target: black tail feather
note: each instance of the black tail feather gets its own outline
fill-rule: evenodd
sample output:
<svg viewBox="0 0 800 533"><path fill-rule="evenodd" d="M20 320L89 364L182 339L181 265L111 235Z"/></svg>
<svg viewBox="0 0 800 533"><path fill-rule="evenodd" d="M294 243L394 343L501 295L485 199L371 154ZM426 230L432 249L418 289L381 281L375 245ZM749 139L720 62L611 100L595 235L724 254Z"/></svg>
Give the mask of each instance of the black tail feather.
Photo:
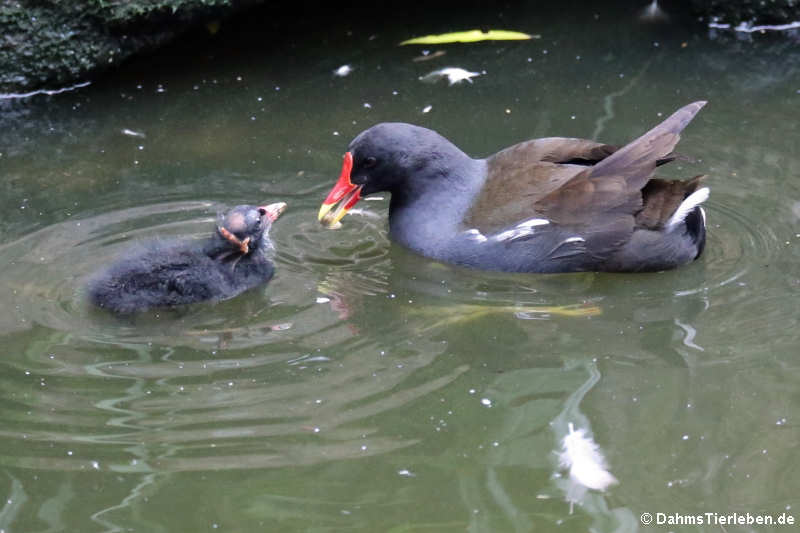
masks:
<svg viewBox="0 0 800 533"><path fill-rule="evenodd" d="M704 249L706 240L706 227L705 218L702 207L698 206L689 213L684 221L687 229L687 233L691 236L693 241L697 247L697 252L695 259L701 255Z"/></svg>

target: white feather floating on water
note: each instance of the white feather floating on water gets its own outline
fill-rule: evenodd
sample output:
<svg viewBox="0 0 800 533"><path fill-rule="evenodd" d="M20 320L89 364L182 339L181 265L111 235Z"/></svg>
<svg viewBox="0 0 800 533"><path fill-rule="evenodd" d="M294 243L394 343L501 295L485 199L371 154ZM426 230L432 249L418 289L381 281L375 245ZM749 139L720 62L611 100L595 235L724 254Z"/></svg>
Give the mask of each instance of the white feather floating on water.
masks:
<svg viewBox="0 0 800 533"><path fill-rule="evenodd" d="M345 77L349 75L353 70L353 66L352 68L349 64L344 64L333 71L333 74L338 77Z"/></svg>
<svg viewBox="0 0 800 533"><path fill-rule="evenodd" d="M559 463L562 468L569 470L570 479L579 484L588 488L601 491L618 482L616 478L609 472L605 458L596 442L590 437L586 437L586 430L582 429L575 430L573 424L568 423L569 433L562 439L562 450L559 454Z"/></svg>
<svg viewBox="0 0 800 533"><path fill-rule="evenodd" d="M449 86L451 86L465 80L472 84L472 78L481 74L478 72L471 72L459 67L446 67L429 73L419 78L421 81L429 83L434 83L441 79L446 78L448 81Z"/></svg>

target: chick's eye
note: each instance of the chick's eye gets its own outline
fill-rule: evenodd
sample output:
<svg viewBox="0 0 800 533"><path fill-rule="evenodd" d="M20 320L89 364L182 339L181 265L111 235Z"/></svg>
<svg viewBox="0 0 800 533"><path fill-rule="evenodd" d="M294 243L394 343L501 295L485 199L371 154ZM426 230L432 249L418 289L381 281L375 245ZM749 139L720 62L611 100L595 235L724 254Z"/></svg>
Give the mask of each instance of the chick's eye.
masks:
<svg viewBox="0 0 800 533"><path fill-rule="evenodd" d="M266 209L262 207L259 207L258 210L259 214L262 216L266 215L267 213Z"/></svg>
<svg viewBox="0 0 800 533"><path fill-rule="evenodd" d="M366 168L370 168L375 166L377 162L376 158L374 157L367 157L364 161L363 166Z"/></svg>

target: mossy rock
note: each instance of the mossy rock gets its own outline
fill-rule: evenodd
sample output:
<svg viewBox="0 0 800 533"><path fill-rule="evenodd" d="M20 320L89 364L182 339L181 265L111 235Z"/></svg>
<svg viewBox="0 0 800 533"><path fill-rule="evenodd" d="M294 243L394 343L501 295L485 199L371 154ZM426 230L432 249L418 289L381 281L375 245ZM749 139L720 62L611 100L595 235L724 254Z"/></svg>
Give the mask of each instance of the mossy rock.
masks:
<svg viewBox="0 0 800 533"><path fill-rule="evenodd" d="M25 91L46 86L62 86L86 79L91 73L115 66L133 54L161 46L187 30L263 2L258 0L37 0L0 0L0 93Z"/></svg>

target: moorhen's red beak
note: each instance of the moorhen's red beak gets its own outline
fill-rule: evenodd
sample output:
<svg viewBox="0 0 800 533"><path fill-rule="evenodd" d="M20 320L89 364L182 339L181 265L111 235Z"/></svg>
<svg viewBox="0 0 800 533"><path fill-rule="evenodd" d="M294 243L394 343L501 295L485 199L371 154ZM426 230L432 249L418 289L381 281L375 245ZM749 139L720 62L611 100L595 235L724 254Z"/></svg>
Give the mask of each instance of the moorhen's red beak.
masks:
<svg viewBox="0 0 800 533"><path fill-rule="evenodd" d="M259 207L259 210L270 219L271 222L273 222L284 212L288 205L284 202L275 203Z"/></svg>
<svg viewBox="0 0 800 533"><path fill-rule="evenodd" d="M341 174L339 179L321 206L318 216L318 220L327 227L331 227L337 224L345 215L360 199L361 185L356 185L351 182L351 174L353 163L353 157L351 152L346 152L344 156L344 160ZM331 211L335 206L337 206L335 210Z"/></svg>

